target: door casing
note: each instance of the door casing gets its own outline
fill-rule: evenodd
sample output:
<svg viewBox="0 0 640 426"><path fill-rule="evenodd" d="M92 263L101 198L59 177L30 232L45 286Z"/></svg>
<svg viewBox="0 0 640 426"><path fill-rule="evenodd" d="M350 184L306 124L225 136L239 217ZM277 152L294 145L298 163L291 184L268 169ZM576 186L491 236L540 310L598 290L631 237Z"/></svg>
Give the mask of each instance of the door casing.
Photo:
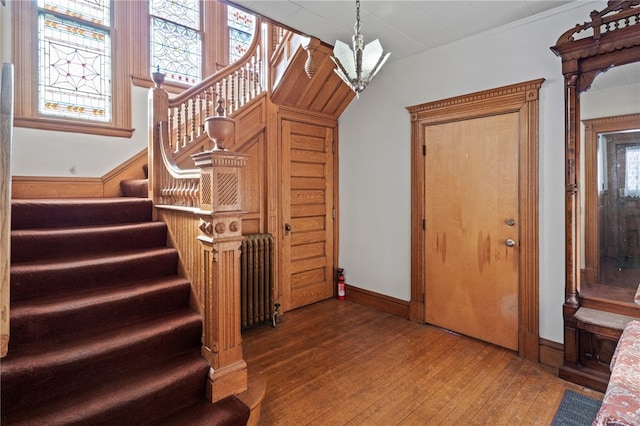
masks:
<svg viewBox="0 0 640 426"><path fill-rule="evenodd" d="M408 107L411 123L412 154L411 253L411 288L410 317L413 321L424 323L425 319L425 161L424 128L430 125L518 111L520 118L519 145L519 190L520 248L518 294L519 317L518 324L518 354L524 358L539 362L539 248L538 237L539 153L539 90L545 79L539 79L461 96Z"/></svg>

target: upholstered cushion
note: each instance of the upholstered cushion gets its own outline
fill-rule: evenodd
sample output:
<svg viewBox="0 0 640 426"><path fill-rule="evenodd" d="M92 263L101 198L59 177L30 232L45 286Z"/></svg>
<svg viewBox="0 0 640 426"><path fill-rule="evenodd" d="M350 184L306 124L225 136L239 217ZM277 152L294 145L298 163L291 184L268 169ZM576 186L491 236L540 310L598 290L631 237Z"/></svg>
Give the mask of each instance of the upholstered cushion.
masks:
<svg viewBox="0 0 640 426"><path fill-rule="evenodd" d="M628 323L624 330L614 353L611 363L611 377L601 407L593 424L598 426L631 425L640 425L640 321L635 320Z"/></svg>

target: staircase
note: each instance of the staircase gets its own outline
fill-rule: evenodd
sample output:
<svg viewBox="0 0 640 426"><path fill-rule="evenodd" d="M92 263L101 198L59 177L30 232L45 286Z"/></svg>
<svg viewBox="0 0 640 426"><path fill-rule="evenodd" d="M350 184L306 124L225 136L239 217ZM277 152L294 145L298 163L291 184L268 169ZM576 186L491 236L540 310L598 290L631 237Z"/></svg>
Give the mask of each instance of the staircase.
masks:
<svg viewBox="0 0 640 426"><path fill-rule="evenodd" d="M132 198L65 200L12 200L11 258L11 336L8 355L1 361L1 424L6 425L20 424L161 425L245 425L249 416L249 408L234 396L212 404L205 399L205 385L210 365L200 356L202 327L200 316L189 308L190 284L177 275L178 252L166 246L166 225L152 220L151 200Z"/></svg>

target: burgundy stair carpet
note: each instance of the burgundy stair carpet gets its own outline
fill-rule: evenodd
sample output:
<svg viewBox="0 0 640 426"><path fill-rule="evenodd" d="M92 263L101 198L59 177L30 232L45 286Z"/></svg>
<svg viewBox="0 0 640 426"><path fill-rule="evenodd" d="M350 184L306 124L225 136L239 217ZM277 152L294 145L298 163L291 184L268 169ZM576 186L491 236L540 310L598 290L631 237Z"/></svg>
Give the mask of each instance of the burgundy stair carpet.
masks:
<svg viewBox="0 0 640 426"><path fill-rule="evenodd" d="M143 179L130 179L124 180L120 182L120 187L122 196L127 197L148 198L148 165L143 166L143 170L145 178Z"/></svg>
<svg viewBox="0 0 640 426"><path fill-rule="evenodd" d="M11 260L11 322L9 354L1 360L1 425L245 425L249 416L249 409L234 396L214 404L204 399L209 364L200 355L202 324L201 317L189 308L190 284L177 275L177 251L166 246L167 229L164 223L152 222L152 205L149 199L120 198L114 199L64 200L13 200L12 205Z"/></svg>

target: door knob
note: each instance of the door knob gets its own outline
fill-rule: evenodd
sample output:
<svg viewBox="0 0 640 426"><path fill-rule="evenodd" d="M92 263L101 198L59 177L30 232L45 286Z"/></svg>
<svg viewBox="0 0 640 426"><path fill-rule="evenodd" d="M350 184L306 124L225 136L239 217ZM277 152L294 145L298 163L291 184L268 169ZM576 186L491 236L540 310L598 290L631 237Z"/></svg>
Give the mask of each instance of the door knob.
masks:
<svg viewBox="0 0 640 426"><path fill-rule="evenodd" d="M287 223L284 225L285 235L288 235L291 230L291 225L288 223Z"/></svg>
<svg viewBox="0 0 640 426"><path fill-rule="evenodd" d="M513 247L515 246L515 242L514 240L509 238L505 240L505 245L508 247Z"/></svg>

